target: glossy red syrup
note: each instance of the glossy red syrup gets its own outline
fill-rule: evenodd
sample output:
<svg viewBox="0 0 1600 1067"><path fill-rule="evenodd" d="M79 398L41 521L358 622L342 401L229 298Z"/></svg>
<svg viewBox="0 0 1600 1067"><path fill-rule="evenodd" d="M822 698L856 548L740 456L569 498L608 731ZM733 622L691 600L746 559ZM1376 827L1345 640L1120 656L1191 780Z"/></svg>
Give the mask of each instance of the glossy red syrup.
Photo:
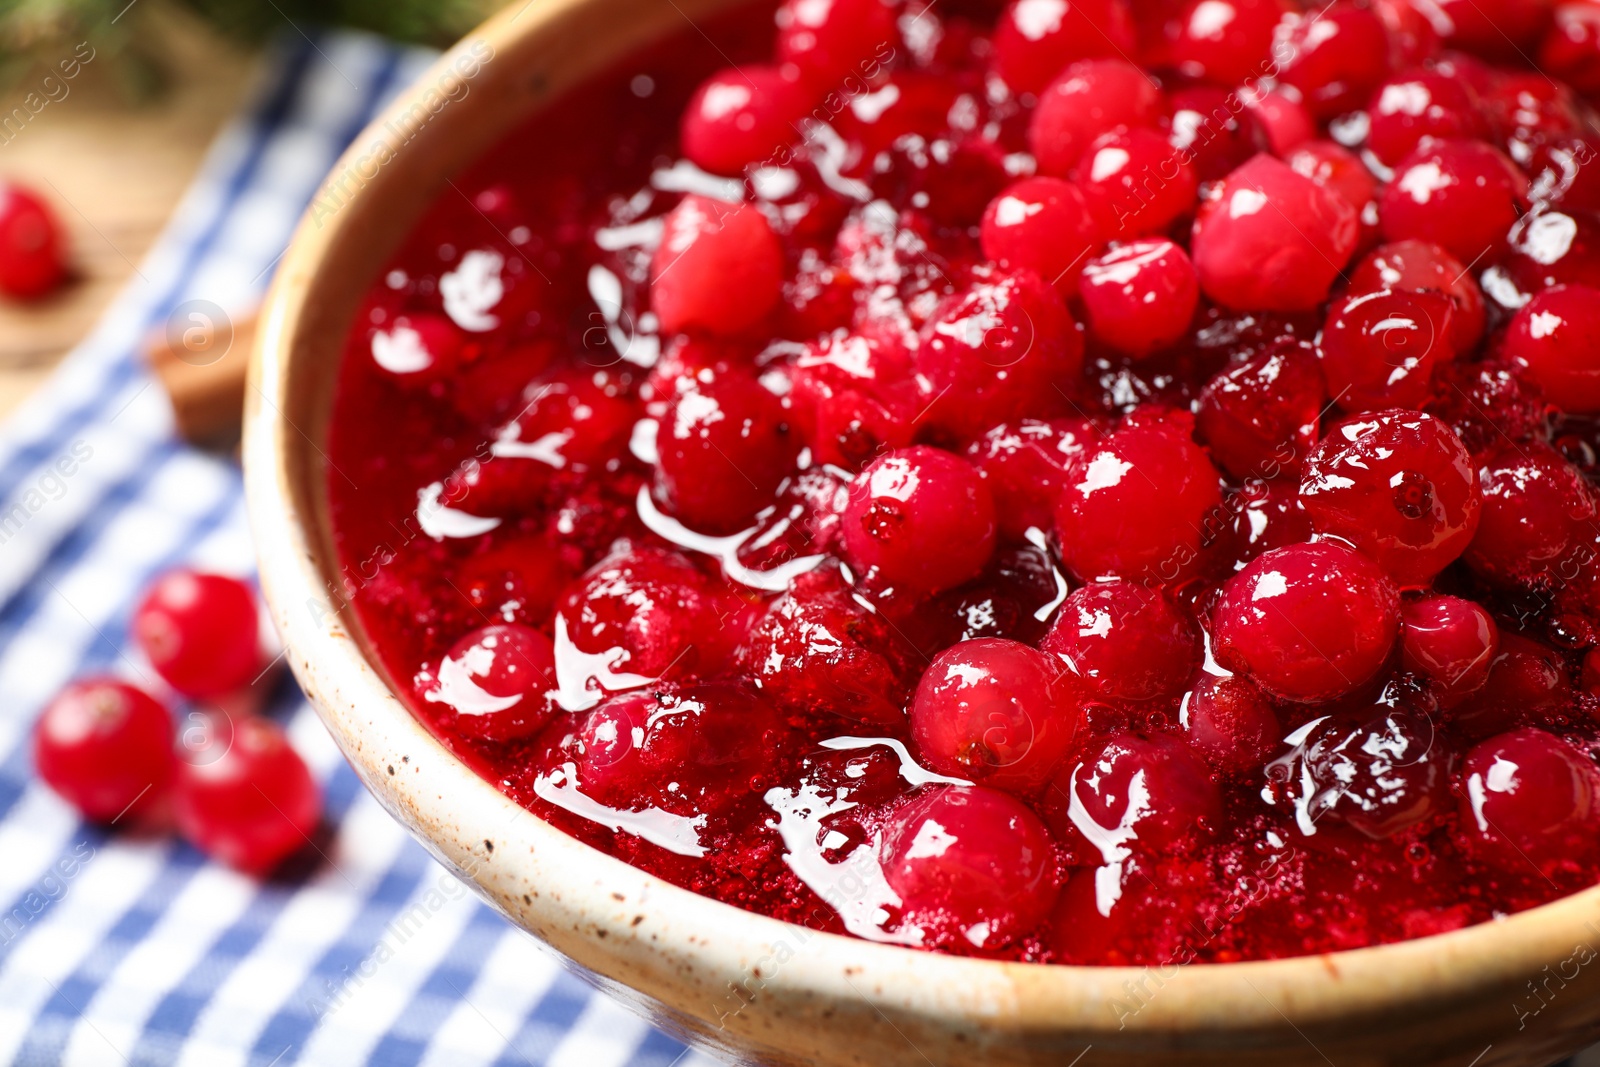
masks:
<svg viewBox="0 0 1600 1067"><path fill-rule="evenodd" d="M1307 10L1290 0L1040 0L903 8L869 0L804 0L692 31L569 95L458 177L375 280L348 338L332 424L328 481L348 600L396 689L442 741L514 799L592 845L707 896L809 926L922 949L1034 961L1103 964L1279 958L1421 937L1532 907L1599 881L1600 361L1600 189L1586 170L1600 126L1582 92L1600 84L1592 37L1537 5L1451 3L1451 36L1404 0ZM1546 55L1573 90L1513 65Z"/></svg>

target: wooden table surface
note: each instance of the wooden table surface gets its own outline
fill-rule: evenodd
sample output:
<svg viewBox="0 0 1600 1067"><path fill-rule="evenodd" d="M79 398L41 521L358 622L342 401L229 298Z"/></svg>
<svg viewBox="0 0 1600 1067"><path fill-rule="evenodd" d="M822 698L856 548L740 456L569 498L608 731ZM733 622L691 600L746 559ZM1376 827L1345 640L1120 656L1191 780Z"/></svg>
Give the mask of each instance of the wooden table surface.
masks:
<svg viewBox="0 0 1600 1067"><path fill-rule="evenodd" d="M18 135L0 147L0 176L25 182L50 201L68 234L74 278L64 289L36 304L0 303L0 419L18 409L63 355L88 332L123 285L140 283L134 268L151 246L196 171L213 136L244 99L257 68L253 55L233 42L221 39L181 11L153 4L144 16L157 32L170 81L166 92L148 103L132 104L116 86L107 51L98 49L63 99L50 101ZM45 72L41 71L0 93L0 114L8 114Z"/></svg>

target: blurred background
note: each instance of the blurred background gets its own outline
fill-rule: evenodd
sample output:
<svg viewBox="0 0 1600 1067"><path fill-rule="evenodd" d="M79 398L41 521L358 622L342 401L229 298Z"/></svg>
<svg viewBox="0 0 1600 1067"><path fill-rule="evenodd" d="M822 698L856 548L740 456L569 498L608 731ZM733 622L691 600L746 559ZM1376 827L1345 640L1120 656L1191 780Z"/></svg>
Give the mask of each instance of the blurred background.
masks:
<svg viewBox="0 0 1600 1067"><path fill-rule="evenodd" d="M487 0L0 0L0 176L29 186L49 201L66 233L70 274L67 283L41 300L21 305L0 301L0 418L10 413L73 344L82 339L122 286L137 277L136 265L148 253L225 121L239 111L275 55L273 42L335 27L369 31L398 43L444 48L501 5ZM75 65L76 75L67 78L62 61Z"/></svg>

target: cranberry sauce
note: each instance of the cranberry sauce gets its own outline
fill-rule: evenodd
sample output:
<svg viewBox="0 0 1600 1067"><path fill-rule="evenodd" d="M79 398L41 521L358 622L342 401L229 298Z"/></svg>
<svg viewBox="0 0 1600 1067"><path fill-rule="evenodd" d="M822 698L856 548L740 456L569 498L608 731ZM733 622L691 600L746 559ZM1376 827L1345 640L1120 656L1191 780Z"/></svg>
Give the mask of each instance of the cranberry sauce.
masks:
<svg viewBox="0 0 1600 1067"><path fill-rule="evenodd" d="M327 477L348 599L400 695L443 742L510 797L586 842L696 892L809 926L922 949L1045 962L1105 964L1268 958L1352 948L1448 931L1546 902L1600 881L1600 460L1600 188L1592 165L1600 124L1581 91L1600 90L1600 44L1524 0L1450 1L1452 34L1402 0L1340 0L1304 12L1290 0L1030 0L891 6L876 0L793 0L685 32L552 105L453 183L373 285L345 347ZM1537 54L1561 82L1524 67Z"/></svg>

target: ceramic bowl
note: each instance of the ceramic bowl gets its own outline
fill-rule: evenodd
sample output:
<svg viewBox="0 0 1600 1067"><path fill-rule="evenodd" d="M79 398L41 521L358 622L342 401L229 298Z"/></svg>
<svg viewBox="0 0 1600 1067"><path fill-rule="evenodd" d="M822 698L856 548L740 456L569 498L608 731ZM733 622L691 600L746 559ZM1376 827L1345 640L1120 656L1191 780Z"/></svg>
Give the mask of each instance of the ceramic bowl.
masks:
<svg viewBox="0 0 1600 1067"><path fill-rule="evenodd" d="M662 1026L722 1056L764 1063L925 1067L929 1064L1266 1065L1273 1067L1541 1067L1600 1038L1600 888L1466 931L1378 948L1282 961L1137 969L1044 966L956 959L818 933L699 897L581 844L517 806L451 756L407 711L375 667L353 615L342 602L326 495L326 435L337 362L358 301L412 222L464 164L561 91L640 46L739 0L534 0L500 14L460 43L361 136L332 172L322 209L306 217L283 261L262 318L249 395L244 461L263 585L295 672L350 764L389 811L507 918L564 956L583 976ZM441 80L477 62L470 87L389 158L374 163L374 146L388 143L385 123L436 103Z"/></svg>

